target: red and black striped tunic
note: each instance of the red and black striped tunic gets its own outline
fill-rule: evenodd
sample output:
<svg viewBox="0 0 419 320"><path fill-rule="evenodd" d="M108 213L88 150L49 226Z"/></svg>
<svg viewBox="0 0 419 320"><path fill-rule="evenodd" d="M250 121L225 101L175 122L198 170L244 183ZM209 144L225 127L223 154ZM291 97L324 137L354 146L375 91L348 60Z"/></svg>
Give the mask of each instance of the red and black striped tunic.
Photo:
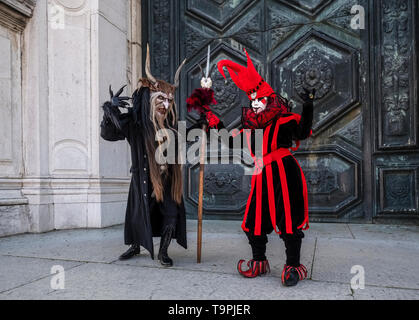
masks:
<svg viewBox="0 0 419 320"><path fill-rule="evenodd" d="M310 137L313 118L313 103L304 103L302 116L292 113L285 113L275 106L270 106L259 115L255 115L249 107L244 109L243 119L244 129L253 129L242 131L248 142L248 146L255 161L256 169L252 179L252 185L242 226L244 232L251 232L255 235L268 234L274 231L279 234L292 234L299 229L307 230L309 226L309 220L307 186L303 171L289 149L298 150L299 141ZM255 129L263 129L263 159L256 159L255 154L253 133ZM292 149L293 141L297 143L297 148Z"/></svg>

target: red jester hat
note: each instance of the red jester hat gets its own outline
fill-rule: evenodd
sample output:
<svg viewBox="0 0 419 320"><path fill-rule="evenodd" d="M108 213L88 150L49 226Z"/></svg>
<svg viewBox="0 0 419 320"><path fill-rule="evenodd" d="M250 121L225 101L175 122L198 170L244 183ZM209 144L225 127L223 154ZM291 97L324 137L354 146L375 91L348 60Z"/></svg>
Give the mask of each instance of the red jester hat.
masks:
<svg viewBox="0 0 419 320"><path fill-rule="evenodd" d="M223 69L225 67L227 68L233 81L239 88L247 93L249 100L253 100L274 95L274 91L271 87L259 74L255 68L253 63L246 49L244 49L247 57L247 68L234 62L229 60L223 60L218 63L218 70L226 80L226 76Z"/></svg>

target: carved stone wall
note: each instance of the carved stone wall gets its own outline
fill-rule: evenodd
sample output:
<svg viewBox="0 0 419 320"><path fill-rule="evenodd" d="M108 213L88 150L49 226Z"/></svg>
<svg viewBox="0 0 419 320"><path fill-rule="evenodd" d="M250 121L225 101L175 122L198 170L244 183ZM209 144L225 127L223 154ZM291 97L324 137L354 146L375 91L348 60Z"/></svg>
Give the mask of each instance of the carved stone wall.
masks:
<svg viewBox="0 0 419 320"><path fill-rule="evenodd" d="M19 32L23 30L28 20L32 16L36 1L34 0L0 0L0 24L12 30L19 31Z"/></svg>
<svg viewBox="0 0 419 320"><path fill-rule="evenodd" d="M22 106L21 91L22 87L21 82L21 63L22 45L20 33L0 25L0 95L1 99L0 104L0 209L0 235L5 235L18 232L26 232L29 228L29 222L27 210L27 199L21 194L21 183L20 179L23 173L22 148Z"/></svg>
<svg viewBox="0 0 419 320"><path fill-rule="evenodd" d="M2 3L8 6L12 9L21 14L27 17L31 17L33 13L34 8L36 4L36 0L0 0L0 3Z"/></svg>
<svg viewBox="0 0 419 320"><path fill-rule="evenodd" d="M100 105L108 99L108 89L109 83L115 88L129 83L128 95L133 89L142 70L132 70L138 67L141 57L138 48L141 44L141 33L132 31L139 29L141 13L138 0L111 1L67 0L39 0L26 26L17 31L13 28L2 28L4 20L0 15L0 59L8 64L0 64L1 119L0 132L0 235L28 232L42 232L57 229L103 227L123 223L129 182L130 154L127 142L111 143L103 141L99 136L102 111ZM16 3L14 13L32 1L7 1ZM136 14L135 19L130 18L131 13Z"/></svg>
<svg viewBox="0 0 419 320"><path fill-rule="evenodd" d="M22 33L32 13L35 4L32 0L22 1L0 0L0 7L0 115L0 232L0 236L18 233L27 232L30 228L30 217L28 207L28 200L22 193L22 179L24 172L22 143L23 139L22 130L22 57L23 48Z"/></svg>

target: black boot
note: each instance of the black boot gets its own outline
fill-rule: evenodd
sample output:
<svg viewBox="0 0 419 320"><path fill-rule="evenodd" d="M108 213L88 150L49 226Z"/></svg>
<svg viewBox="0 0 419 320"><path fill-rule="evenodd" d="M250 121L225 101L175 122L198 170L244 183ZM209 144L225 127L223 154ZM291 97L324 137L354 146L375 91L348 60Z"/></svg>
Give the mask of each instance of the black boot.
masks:
<svg viewBox="0 0 419 320"><path fill-rule="evenodd" d="M302 239L304 238L304 233L300 230L296 230L293 235L289 234L285 234L281 235L281 237L284 242L286 251L286 265L296 267L296 268L300 266L300 255L302 243Z"/></svg>
<svg viewBox="0 0 419 320"><path fill-rule="evenodd" d="M132 245L128 250L119 257L119 260L126 260L130 259L135 256L140 254L140 245Z"/></svg>
<svg viewBox="0 0 419 320"><path fill-rule="evenodd" d="M301 281L307 278L307 270L305 266L300 264L300 255L302 243L302 239L304 238L304 234L299 230L292 235L283 235L282 238L284 242L286 250L287 261L284 267L281 278L283 285L289 287L297 285L299 281Z"/></svg>
<svg viewBox="0 0 419 320"><path fill-rule="evenodd" d="M282 274L281 278L283 285L289 287L295 286L299 283L298 282L306 279L308 275L307 268L303 265L298 266L300 267L296 267L285 265Z"/></svg>
<svg viewBox="0 0 419 320"><path fill-rule="evenodd" d="M250 244L252 250L253 258L252 260L257 261L265 261L267 260L266 253L266 246L268 242L268 239L266 234L262 234L261 236L255 236L251 233L246 233L247 236L249 240L249 244Z"/></svg>
<svg viewBox="0 0 419 320"><path fill-rule="evenodd" d="M169 225L168 227L167 225L163 231L161 238L160 247L158 255L158 258L161 264L166 267L172 267L173 265L173 261L168 255L168 248L175 231L173 226Z"/></svg>

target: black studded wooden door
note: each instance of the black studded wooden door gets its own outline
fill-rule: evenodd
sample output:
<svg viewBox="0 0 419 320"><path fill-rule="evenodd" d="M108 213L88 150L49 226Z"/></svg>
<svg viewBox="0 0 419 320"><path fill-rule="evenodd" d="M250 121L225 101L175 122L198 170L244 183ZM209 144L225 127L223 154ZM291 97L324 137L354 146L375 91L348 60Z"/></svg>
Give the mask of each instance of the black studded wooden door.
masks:
<svg viewBox="0 0 419 320"><path fill-rule="evenodd" d="M317 96L315 103L313 137L302 144L296 155L305 173L308 184L311 221L370 222L382 218L408 218L415 219L419 217L418 203L419 165L418 145L417 30L418 6L416 0L258 0L155 0L143 2L143 44L150 42L152 55L152 71L155 76L171 81L177 66L184 58L188 59L177 98L181 118L190 125L198 119L185 111L185 100L192 90L200 86L201 75L197 64L205 65L207 46L211 44L213 65L224 58L246 65L243 48L247 49L260 73L275 90L293 102L293 112L301 113L301 95L305 88L316 88ZM204 206L205 218L242 219L250 187L252 167L232 164L206 165ZM249 104L247 97L230 80L226 83L215 67L212 76L218 104L213 110L230 129L240 127L241 107ZM186 166L185 171L185 195L188 216L195 217L198 199L198 180L199 166ZM355 14L350 11L356 4L363 7L365 15L365 30L354 29L351 24Z"/></svg>

